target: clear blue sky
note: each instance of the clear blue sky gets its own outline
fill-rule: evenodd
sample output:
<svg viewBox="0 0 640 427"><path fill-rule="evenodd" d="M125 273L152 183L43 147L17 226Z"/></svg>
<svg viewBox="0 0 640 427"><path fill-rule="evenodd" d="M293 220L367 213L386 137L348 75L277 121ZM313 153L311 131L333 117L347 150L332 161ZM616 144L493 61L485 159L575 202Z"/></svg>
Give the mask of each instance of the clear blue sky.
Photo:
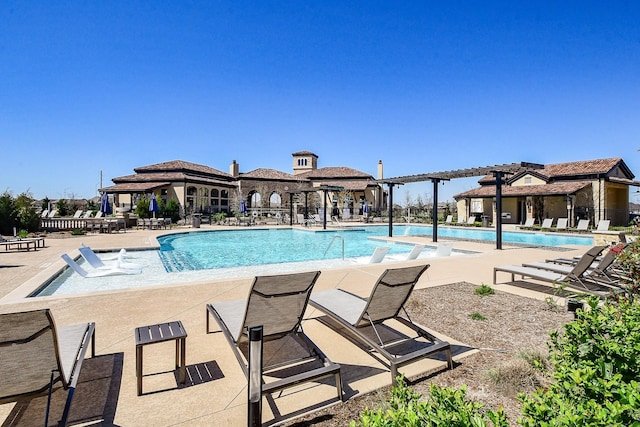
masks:
<svg viewBox="0 0 640 427"><path fill-rule="evenodd" d="M343 1L4 1L0 2L0 191L31 192L35 198L91 197L97 194L102 170L106 187L113 177L132 174L135 167L171 160L183 160L203 164L228 172L231 161L237 159L243 173L263 166L291 173L293 151L310 150L319 155L319 166L349 166L376 176L377 161L383 159L386 177L524 161L550 163L621 156L640 180L640 1L521 2ZM475 186L476 179L447 183L440 189L440 201ZM398 190L413 196L431 194L431 184L413 185Z"/></svg>

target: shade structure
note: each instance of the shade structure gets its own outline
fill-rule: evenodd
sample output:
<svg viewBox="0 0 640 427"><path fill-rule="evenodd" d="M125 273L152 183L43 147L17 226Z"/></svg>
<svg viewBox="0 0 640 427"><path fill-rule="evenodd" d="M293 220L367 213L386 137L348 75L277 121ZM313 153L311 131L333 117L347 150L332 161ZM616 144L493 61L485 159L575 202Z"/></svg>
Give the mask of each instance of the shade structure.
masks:
<svg viewBox="0 0 640 427"><path fill-rule="evenodd" d="M244 213L243 214L247 212L246 204L243 198L242 200L241 198L239 208L240 213Z"/></svg>
<svg viewBox="0 0 640 427"><path fill-rule="evenodd" d="M156 193L152 193L149 205L149 211L153 213L153 218L155 218L156 212L160 210L159 209L155 194Z"/></svg>
<svg viewBox="0 0 640 427"><path fill-rule="evenodd" d="M111 206L109 202L107 193L106 192L102 194L100 204L100 210L103 214L108 215L112 213L112 211Z"/></svg>

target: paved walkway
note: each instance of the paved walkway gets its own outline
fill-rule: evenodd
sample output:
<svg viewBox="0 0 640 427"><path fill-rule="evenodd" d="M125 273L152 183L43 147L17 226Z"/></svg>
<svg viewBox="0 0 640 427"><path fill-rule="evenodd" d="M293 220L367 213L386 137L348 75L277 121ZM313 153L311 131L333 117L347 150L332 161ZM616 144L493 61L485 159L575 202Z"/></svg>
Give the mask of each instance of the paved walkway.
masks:
<svg viewBox="0 0 640 427"><path fill-rule="evenodd" d="M61 253L73 253L83 243L95 249L150 248L156 245L155 237L168 231L130 230L125 233L46 239L46 247L30 252L0 252L0 313L49 307L59 325L90 321L96 322L96 359L86 359L70 416L71 420L125 426L213 426L244 425L246 421L246 380L222 333L207 334L205 330L205 306L207 302L245 298L253 277L73 296L30 298L21 298L19 289L24 285L32 286L43 282L64 265L60 258ZM454 248L478 251L472 255L429 259L431 267L419 282L418 287L436 286L462 281L478 284L491 284L493 266L543 260L559 253L538 248L506 247L502 251L495 250L494 245L456 241ZM331 359L342 365L343 381L348 398L380 388L390 382L390 374L384 365L318 320L319 313L309 306L304 321L305 331ZM181 319L188 333L187 350L188 379L186 385L178 387L173 372L173 342L145 347L144 373L161 373L144 377L144 395L137 396L136 390L134 329L139 326L164 322ZM331 404L335 391L329 380L318 385L297 387L263 402L264 420L271 423L287 415L311 408L319 402ZM314 289L319 290L340 286L360 295L367 295L380 273L392 263L362 265L323 271ZM41 425L46 397L31 401L14 425ZM496 285L499 289L541 299L548 295L505 285ZM431 359L408 370L444 369L444 361ZM52 419L58 415L63 406L64 392L55 392ZM15 404L0 405L0 420L7 420ZM403 237L395 239L430 244L432 240L422 237ZM562 254L568 256L580 254L587 248L582 247ZM393 262L396 266L424 262L418 261Z"/></svg>

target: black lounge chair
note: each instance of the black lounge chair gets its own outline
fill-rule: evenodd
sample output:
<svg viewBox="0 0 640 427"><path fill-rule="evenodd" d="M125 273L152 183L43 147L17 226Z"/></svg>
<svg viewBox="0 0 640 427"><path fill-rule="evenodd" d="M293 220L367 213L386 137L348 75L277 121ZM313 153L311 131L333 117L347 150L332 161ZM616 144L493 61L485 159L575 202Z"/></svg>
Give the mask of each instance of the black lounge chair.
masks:
<svg viewBox="0 0 640 427"><path fill-rule="evenodd" d="M376 283L369 297L365 299L340 289L333 289L312 294L310 304L324 313L334 320L360 342L374 350L388 361L393 383L398 375L398 368L440 352L445 352L448 367L453 368L450 344L438 339L409 318L404 306L421 275L429 268L429 264L385 270ZM379 330L383 323L393 319L408 327L417 333L417 337L411 338L395 332L392 341L382 339ZM408 341L422 348L404 354ZM426 339L429 343L423 342L419 346L418 338ZM369 336L372 328L375 338ZM394 330L387 322L386 327Z"/></svg>
<svg viewBox="0 0 640 427"><path fill-rule="evenodd" d="M76 385L89 343L91 343L91 356L95 356L94 323L86 323L56 328L52 315L48 309L41 310L0 314L0 404L25 400L44 395L48 396L43 426L48 426L51 398L54 388L60 385L68 392L64 410L59 425L66 426Z"/></svg>
<svg viewBox="0 0 640 427"><path fill-rule="evenodd" d="M569 271L563 272L552 271L533 267L513 265L497 267L494 268L493 283L497 284L497 272L505 272L511 274L511 281L514 281L516 275L526 278L530 278L566 286L602 296L611 289L598 284L594 285L585 275L594 261L606 246L594 246L587 251L580 259Z"/></svg>
<svg viewBox="0 0 640 427"><path fill-rule="evenodd" d="M343 397L340 365L332 362L305 334L302 327L302 320L311 292L320 271L280 275L255 277L247 300L226 301L207 304L206 332L210 334L210 317L214 318L225 336L246 376L249 377L248 358L248 329L252 327L263 326L263 340L265 348L262 395L272 394L301 383L310 382L329 377L334 377L338 400L342 401ZM270 357L267 346L271 344L279 349ZM280 377L277 381L264 382L264 376ZM288 370L294 365L297 369Z"/></svg>

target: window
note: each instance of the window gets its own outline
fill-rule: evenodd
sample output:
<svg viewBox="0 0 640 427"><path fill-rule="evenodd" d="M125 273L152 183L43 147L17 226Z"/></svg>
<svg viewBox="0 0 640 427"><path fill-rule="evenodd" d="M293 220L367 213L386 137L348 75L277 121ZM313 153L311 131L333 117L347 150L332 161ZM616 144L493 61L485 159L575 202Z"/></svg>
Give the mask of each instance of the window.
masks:
<svg viewBox="0 0 640 427"><path fill-rule="evenodd" d="M524 183L526 184L530 184L532 183L532 179L529 175L529 177L525 177L524 179Z"/></svg>

